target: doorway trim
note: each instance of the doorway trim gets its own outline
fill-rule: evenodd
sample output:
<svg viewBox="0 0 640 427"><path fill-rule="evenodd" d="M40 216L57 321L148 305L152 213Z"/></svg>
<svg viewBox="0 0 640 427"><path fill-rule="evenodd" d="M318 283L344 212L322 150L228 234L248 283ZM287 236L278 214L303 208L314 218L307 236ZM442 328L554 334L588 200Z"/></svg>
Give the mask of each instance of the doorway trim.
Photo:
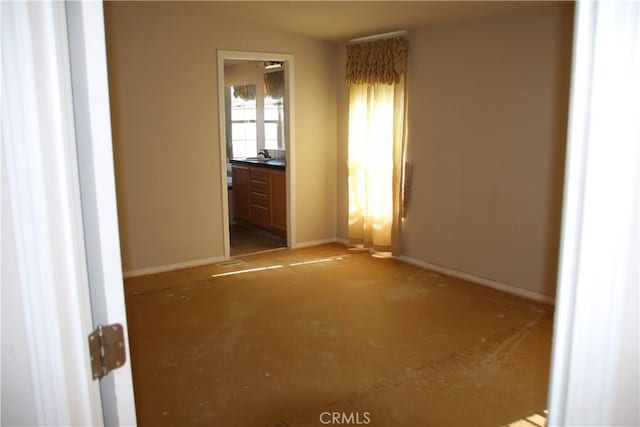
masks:
<svg viewBox="0 0 640 427"><path fill-rule="evenodd" d="M220 163L221 170L220 179L223 237L223 254L225 259L230 259L229 205L227 183L227 163L225 111L225 104L224 93L225 89L224 78L224 60L269 61L278 61L284 63L285 77L285 96L284 100L285 114L286 185L287 219L287 247L294 247L296 240L295 232L296 228L295 201L295 153L294 149L295 121L294 70L294 57L290 54L243 51L217 50L218 102Z"/></svg>

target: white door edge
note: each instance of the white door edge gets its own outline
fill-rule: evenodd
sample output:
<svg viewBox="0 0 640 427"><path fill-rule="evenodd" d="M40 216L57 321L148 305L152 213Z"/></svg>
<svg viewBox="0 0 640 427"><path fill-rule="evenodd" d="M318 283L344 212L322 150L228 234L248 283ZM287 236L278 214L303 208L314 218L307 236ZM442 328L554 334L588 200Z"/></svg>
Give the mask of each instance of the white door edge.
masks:
<svg viewBox="0 0 640 427"><path fill-rule="evenodd" d="M2 148L7 167L7 182L16 248L18 283L22 299L27 346L26 355L31 373L34 409L30 407L40 425L100 425L103 421L98 383L92 380L87 340L92 327L83 233L76 151L69 61L68 38L64 2L2 2Z"/></svg>
<svg viewBox="0 0 640 427"><path fill-rule="evenodd" d="M640 425L640 374L639 266L640 262L640 121L640 2L576 2L573 60L559 273L549 392L549 425Z"/></svg>
<svg viewBox="0 0 640 427"><path fill-rule="evenodd" d="M118 323L124 327L127 363L101 379L100 384L105 425L136 426L136 417L130 358L118 224L111 125L103 6L100 1L66 2L69 35L73 88L84 228L87 256L87 262L94 326Z"/></svg>

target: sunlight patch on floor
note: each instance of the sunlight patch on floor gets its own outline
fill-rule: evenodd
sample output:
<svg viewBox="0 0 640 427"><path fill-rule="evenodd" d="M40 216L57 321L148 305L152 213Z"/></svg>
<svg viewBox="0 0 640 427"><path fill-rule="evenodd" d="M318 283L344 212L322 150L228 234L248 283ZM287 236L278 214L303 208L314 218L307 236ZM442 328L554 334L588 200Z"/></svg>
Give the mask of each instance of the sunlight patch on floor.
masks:
<svg viewBox="0 0 640 427"><path fill-rule="evenodd" d="M312 260L308 261L293 263L287 265L291 266L296 266L312 264L328 262L339 260L343 260L343 257L331 257L333 258L328 258Z"/></svg>
<svg viewBox="0 0 640 427"><path fill-rule="evenodd" d="M285 265L280 264L278 265L274 265L263 267L259 267L223 273L215 274L211 276L212 278L235 275L270 270L283 268ZM337 256L328 258L316 259L288 264L285 266L293 267L305 265L324 263L343 260L346 257L342 256Z"/></svg>
<svg viewBox="0 0 640 427"><path fill-rule="evenodd" d="M283 265L273 265L271 266L254 268L250 269L241 270L230 272L225 273L215 274L211 276L213 278L218 277L235 275L268 270L283 268Z"/></svg>
<svg viewBox="0 0 640 427"><path fill-rule="evenodd" d="M548 411L544 409L544 416L537 413L531 415L510 423L506 426L511 427L546 427L546 416L548 413Z"/></svg>

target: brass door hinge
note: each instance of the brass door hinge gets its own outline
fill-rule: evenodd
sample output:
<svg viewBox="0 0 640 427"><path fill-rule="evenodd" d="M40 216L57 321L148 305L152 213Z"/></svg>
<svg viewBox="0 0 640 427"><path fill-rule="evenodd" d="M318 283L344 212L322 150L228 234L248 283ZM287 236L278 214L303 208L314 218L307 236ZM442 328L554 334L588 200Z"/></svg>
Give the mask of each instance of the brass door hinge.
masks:
<svg viewBox="0 0 640 427"><path fill-rule="evenodd" d="M126 358L123 327L119 324L112 324L114 325L100 326L92 333L88 336L91 361L92 374L94 380L99 379L106 375L112 370L119 368L125 363Z"/></svg>

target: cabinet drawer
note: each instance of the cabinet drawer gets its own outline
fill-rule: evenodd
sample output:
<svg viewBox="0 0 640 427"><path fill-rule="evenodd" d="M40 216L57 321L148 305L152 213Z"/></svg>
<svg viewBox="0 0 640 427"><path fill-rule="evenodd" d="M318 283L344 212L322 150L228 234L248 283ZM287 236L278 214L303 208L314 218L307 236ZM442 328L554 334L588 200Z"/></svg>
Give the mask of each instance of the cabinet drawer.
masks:
<svg viewBox="0 0 640 427"><path fill-rule="evenodd" d="M269 206L269 196L265 194L255 193L251 193L251 204L254 205L263 207L268 208Z"/></svg>
<svg viewBox="0 0 640 427"><path fill-rule="evenodd" d="M268 181L268 170L265 168L252 168L254 167L250 168L251 178L252 181L257 181L265 183L269 182Z"/></svg>
<svg viewBox="0 0 640 427"><path fill-rule="evenodd" d="M268 227L270 218L269 210L268 208L254 205L251 205L251 214L253 222L258 225L265 227Z"/></svg>
<svg viewBox="0 0 640 427"><path fill-rule="evenodd" d="M251 183L251 192L254 193L258 193L266 195L270 194L269 193L269 186L267 182L260 182L252 180Z"/></svg>

